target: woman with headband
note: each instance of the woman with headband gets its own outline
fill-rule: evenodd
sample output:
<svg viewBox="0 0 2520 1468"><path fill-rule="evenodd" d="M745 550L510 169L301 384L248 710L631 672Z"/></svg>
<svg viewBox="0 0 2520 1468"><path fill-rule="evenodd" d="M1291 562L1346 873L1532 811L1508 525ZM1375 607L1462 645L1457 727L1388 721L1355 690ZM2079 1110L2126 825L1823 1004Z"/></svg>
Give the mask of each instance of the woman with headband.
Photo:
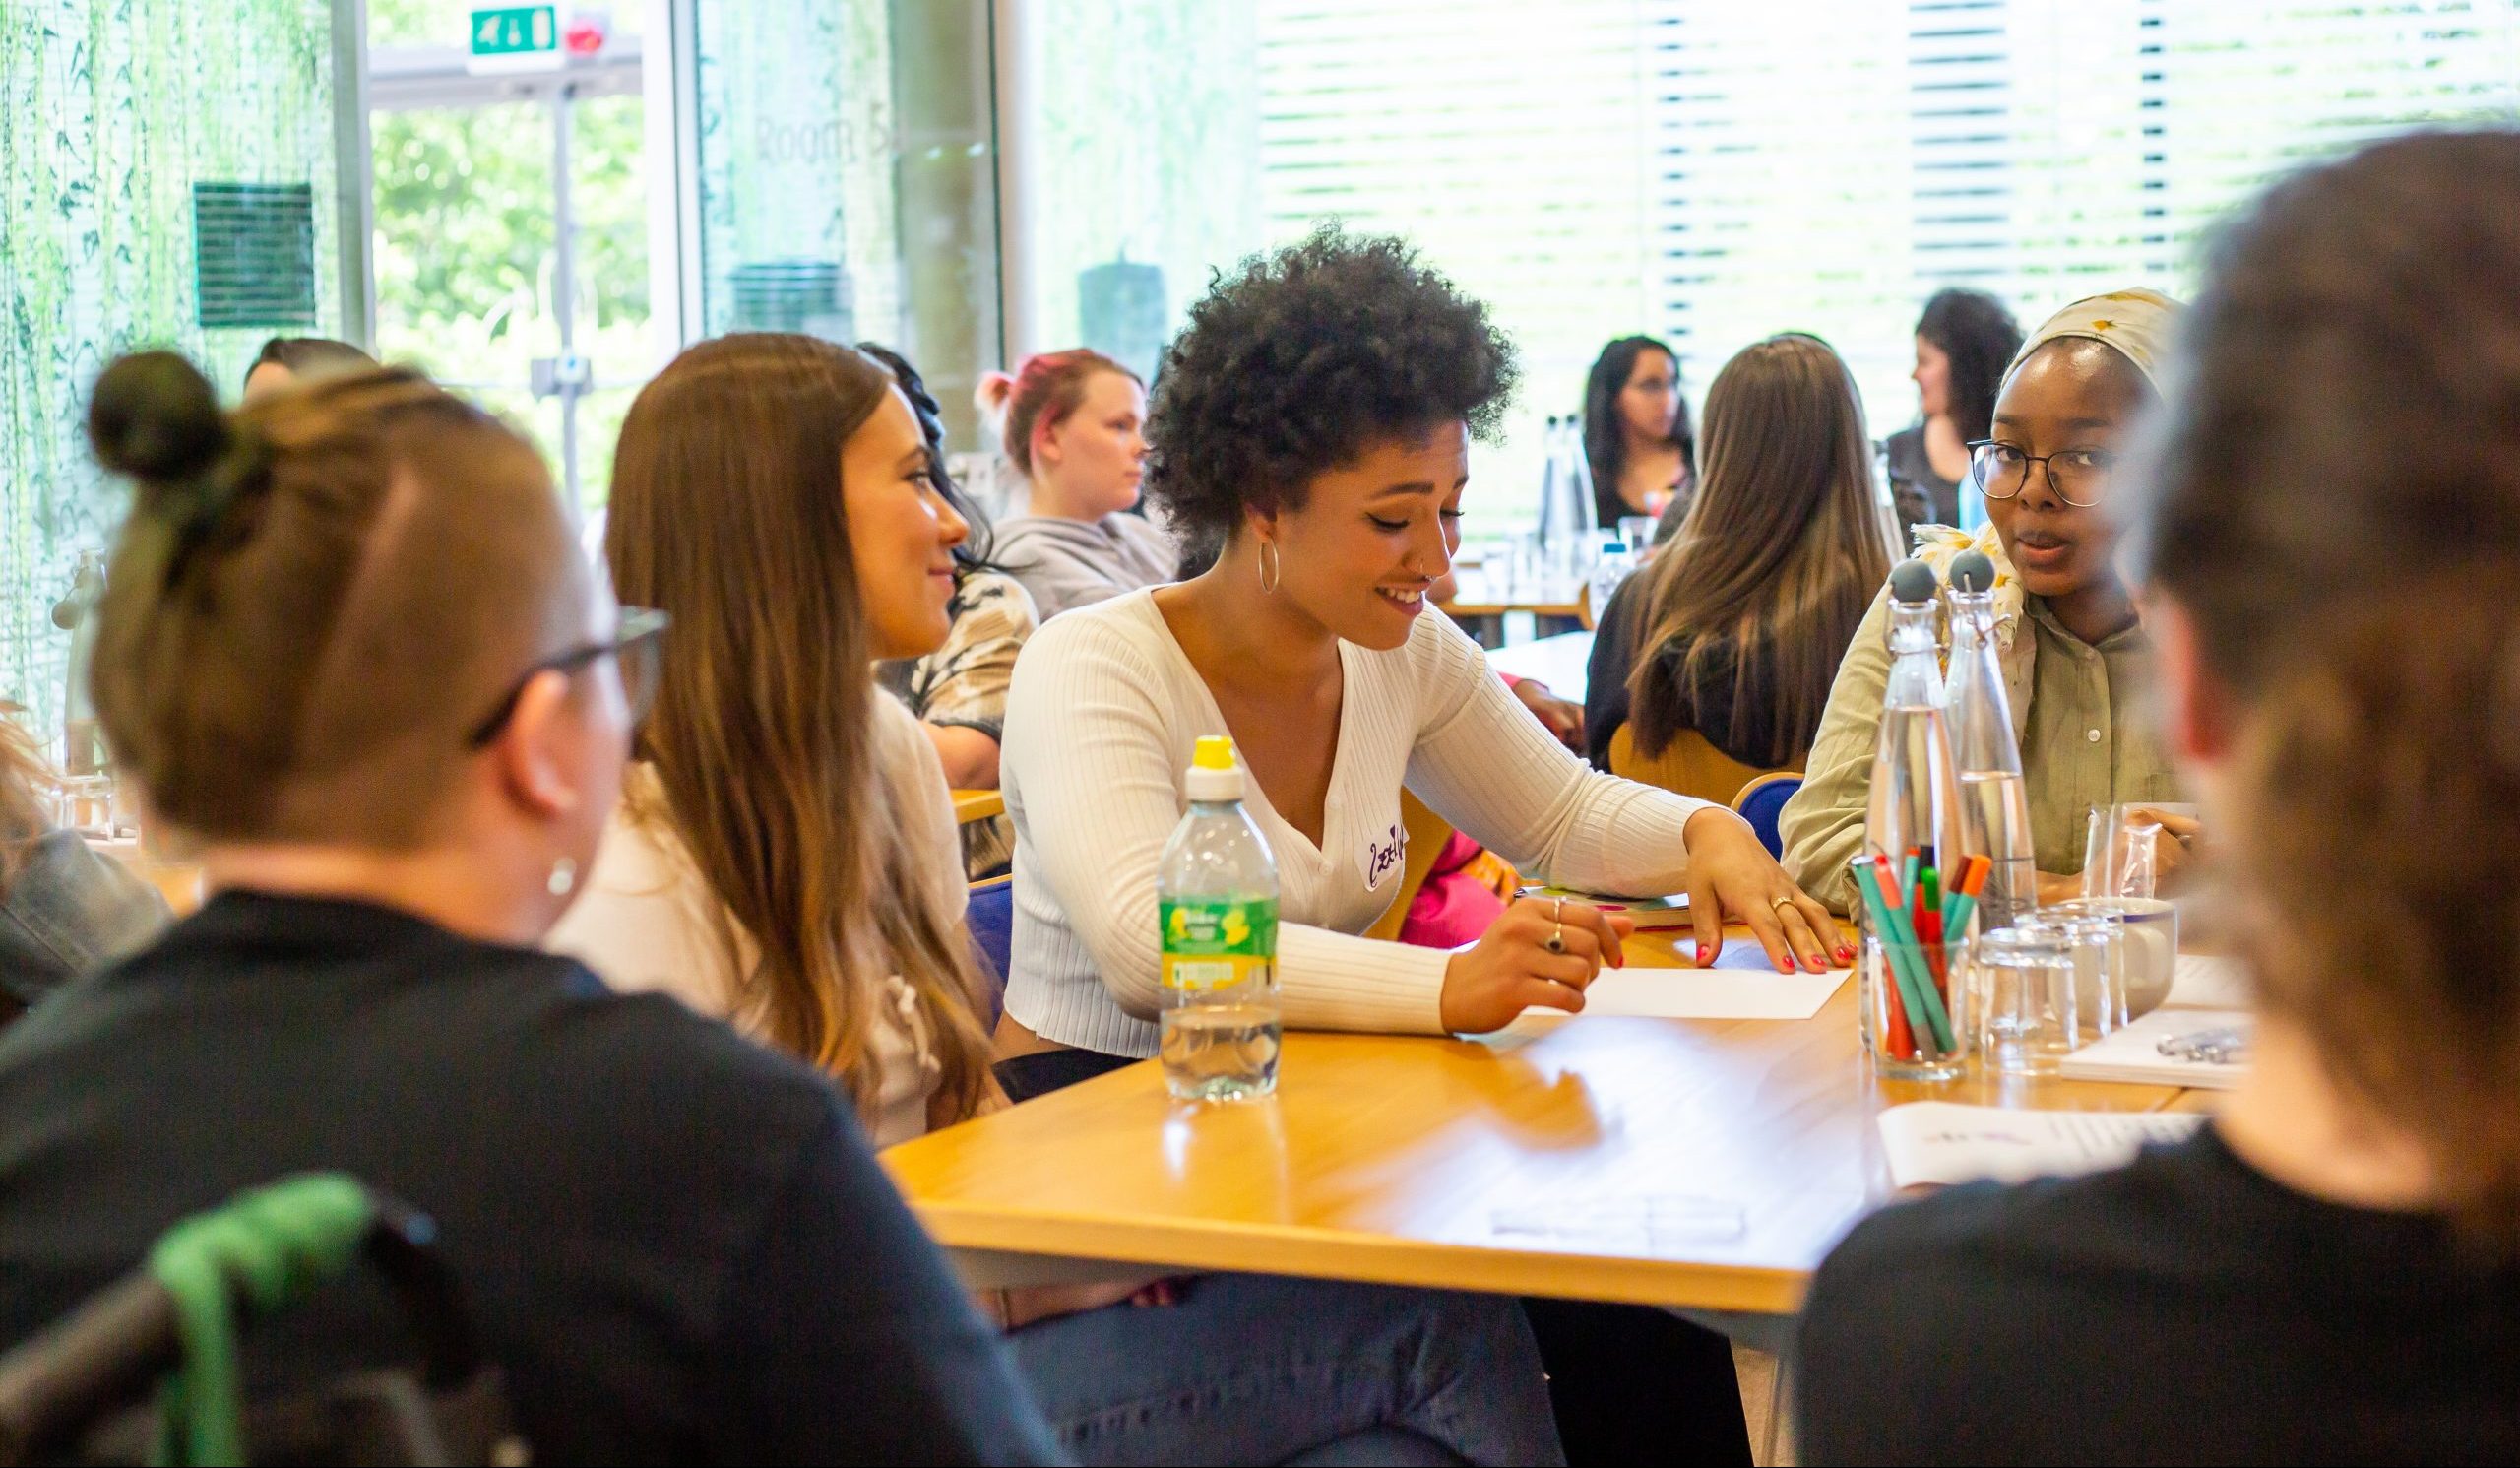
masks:
<svg viewBox="0 0 2520 1468"><path fill-rule="evenodd" d="M1919 552L1941 571L1959 550L1975 544L1997 566L1997 642L2024 765L2042 901L2078 894L2086 812L2093 806L2179 799L2178 784L2138 704L2153 657L2130 591L2113 564L2118 534L2109 506L2113 473L2130 427L2161 401L2155 374L2180 307L2148 288L2086 297L2056 313L2028 340L2004 378L1988 437L1972 445L1972 476L1987 502L1990 525L1974 540L1956 531L1934 537ZM1862 843L1871 766L1889 668L1886 587L1861 624L1841 667L1808 760L1806 782L1783 812L1784 865L1798 884L1844 913L1855 897L1844 872ZM2180 848L2165 843L2166 862Z"/></svg>

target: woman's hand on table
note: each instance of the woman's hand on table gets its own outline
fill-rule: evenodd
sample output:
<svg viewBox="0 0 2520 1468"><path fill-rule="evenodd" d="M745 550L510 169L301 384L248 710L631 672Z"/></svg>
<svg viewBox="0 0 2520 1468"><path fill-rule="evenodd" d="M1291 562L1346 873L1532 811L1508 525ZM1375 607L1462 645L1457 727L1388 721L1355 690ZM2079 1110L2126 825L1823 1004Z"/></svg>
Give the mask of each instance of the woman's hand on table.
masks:
<svg viewBox="0 0 2520 1468"><path fill-rule="evenodd" d="M1585 751L1585 711L1583 706L1555 696L1546 685L1531 679L1523 679L1514 683L1511 690L1519 701L1532 712L1558 741L1579 754Z"/></svg>
<svg viewBox="0 0 2520 1468"><path fill-rule="evenodd" d="M1632 923L1577 900L1527 898L1514 902L1495 920L1475 946L1450 958L1441 996L1440 1022L1449 1033L1483 1034L1510 1023L1527 1008L1536 1006L1581 1012L1584 991L1604 965L1624 966L1621 940L1632 931Z"/></svg>
<svg viewBox="0 0 2520 1468"><path fill-rule="evenodd" d="M1814 973L1853 962L1855 955L1840 937L1833 914L1796 886L1745 820L1727 808L1712 805L1690 817L1684 829L1688 860L1688 889L1698 967L1710 965L1723 949L1725 922L1740 922L1748 926L1780 973L1794 973L1797 963Z"/></svg>

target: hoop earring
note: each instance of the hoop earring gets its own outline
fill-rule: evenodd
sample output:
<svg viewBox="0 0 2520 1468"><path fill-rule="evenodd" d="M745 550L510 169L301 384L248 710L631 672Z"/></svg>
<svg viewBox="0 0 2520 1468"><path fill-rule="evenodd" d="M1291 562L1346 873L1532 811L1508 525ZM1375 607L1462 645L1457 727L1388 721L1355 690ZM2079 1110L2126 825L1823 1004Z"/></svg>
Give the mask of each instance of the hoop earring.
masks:
<svg viewBox="0 0 2520 1468"><path fill-rule="evenodd" d="M556 860L547 878L546 887L552 896L566 896L574 889L577 875L576 864L572 859L564 857Z"/></svg>
<svg viewBox="0 0 2520 1468"><path fill-rule="evenodd" d="M1281 577L1281 565L1277 549L1272 542L1262 541L1259 549L1259 577L1261 589L1265 594L1272 594L1277 590Z"/></svg>

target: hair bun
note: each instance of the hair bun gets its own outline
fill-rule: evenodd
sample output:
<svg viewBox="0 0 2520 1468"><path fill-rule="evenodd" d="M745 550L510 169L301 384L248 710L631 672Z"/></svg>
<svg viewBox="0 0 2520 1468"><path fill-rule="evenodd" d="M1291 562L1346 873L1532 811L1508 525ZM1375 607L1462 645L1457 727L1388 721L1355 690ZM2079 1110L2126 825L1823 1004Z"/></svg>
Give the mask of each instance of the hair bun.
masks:
<svg viewBox="0 0 2520 1468"><path fill-rule="evenodd" d="M110 471L157 483L187 481L203 476L228 448L233 438L211 382L189 361L176 353L161 351L128 354L111 363L95 382L88 416L89 437L98 462Z"/></svg>
<svg viewBox="0 0 2520 1468"><path fill-rule="evenodd" d="M993 419L1002 418L1011 401L1017 382L1014 376L1003 371L993 370L981 374L975 389L974 400L976 409Z"/></svg>

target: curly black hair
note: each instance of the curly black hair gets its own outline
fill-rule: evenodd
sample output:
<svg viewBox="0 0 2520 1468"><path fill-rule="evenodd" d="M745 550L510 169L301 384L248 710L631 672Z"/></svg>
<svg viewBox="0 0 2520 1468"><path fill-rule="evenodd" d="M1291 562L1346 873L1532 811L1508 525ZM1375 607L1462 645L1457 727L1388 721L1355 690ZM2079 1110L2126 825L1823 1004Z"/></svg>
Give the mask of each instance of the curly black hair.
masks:
<svg viewBox="0 0 2520 1468"><path fill-rule="evenodd" d="M1166 355L1149 415L1146 491L1188 544L1214 547L1229 537L1248 506L1300 508L1311 481L1382 440L1458 420L1480 439L1492 439L1519 373L1511 342L1492 324L1484 304L1462 293L1398 237L1349 235L1335 223L1321 225L1300 242L1247 260L1230 279L1220 273Z"/></svg>

